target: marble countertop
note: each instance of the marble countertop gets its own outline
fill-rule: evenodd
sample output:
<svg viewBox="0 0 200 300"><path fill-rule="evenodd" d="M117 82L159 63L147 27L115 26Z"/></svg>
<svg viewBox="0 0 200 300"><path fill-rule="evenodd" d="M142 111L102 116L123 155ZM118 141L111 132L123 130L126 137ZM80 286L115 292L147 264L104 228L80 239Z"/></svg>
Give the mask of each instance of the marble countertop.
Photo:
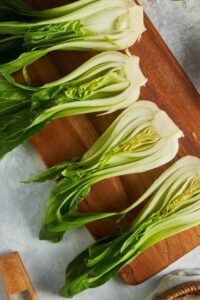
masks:
<svg viewBox="0 0 200 300"><path fill-rule="evenodd" d="M38 241L38 234L40 227L44 205L54 183L50 182L34 185L25 185L18 183L22 180L30 178L45 168L42 162L28 142L27 144L20 146L6 156L0 163L0 254L15 250L19 251L31 278L40 300L55 300L62 299L55 294L59 288L63 285L66 265L82 250L93 242L93 240L89 233L84 228L73 231L69 233L62 243L53 245L47 242ZM145 0L140 2L144 4L147 13L178 60L198 90L200 88L200 61L199 57L200 49L200 5L199 0L195 1ZM74 300L113 300L145 300L150 293L154 290L160 278L169 271L181 268L185 268L200 267L200 248L197 248L162 272L139 286L128 286L123 284L119 278L115 278L105 285L99 288L87 291L75 297ZM0 282L0 299L4 300L2 288Z"/></svg>

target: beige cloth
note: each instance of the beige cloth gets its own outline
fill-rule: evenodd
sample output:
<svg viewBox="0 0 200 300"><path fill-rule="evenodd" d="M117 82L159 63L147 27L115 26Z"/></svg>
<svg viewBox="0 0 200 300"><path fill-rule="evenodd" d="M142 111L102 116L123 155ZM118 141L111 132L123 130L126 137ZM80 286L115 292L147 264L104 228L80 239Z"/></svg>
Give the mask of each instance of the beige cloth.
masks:
<svg viewBox="0 0 200 300"><path fill-rule="evenodd" d="M184 269L186 270L181 270L175 271L163 277L160 282L157 288L146 300L156 300L158 296L169 290L174 287L185 283L199 281L200 283L200 269ZM187 296L179 298L179 300L200 300L200 296Z"/></svg>
<svg viewBox="0 0 200 300"><path fill-rule="evenodd" d="M195 300L200 299L200 296L194 296L190 295L192 296L187 296L179 298L179 300Z"/></svg>

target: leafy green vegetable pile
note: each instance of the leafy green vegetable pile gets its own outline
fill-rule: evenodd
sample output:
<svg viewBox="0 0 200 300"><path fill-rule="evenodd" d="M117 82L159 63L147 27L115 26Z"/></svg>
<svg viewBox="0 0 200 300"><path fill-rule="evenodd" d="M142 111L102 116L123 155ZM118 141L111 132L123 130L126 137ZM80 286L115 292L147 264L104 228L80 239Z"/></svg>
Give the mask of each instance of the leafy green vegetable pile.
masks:
<svg viewBox="0 0 200 300"><path fill-rule="evenodd" d="M137 5L131 0L79 0L74 3L52 9L48 9L40 12L34 11L26 5L20 0L15 1L9 0L3 0L2 5L2 13L0 25L0 68L9 73L15 72L48 53L57 50L117 50L124 49L130 46L137 40L138 40L145 29L143 22L143 10L141 6ZM18 17L26 16L25 18L18 22ZM33 20L29 20L32 16Z"/></svg>
<svg viewBox="0 0 200 300"><path fill-rule="evenodd" d="M122 268L134 259L141 253L153 245L160 241L180 232L200 224L200 159L190 156L181 159L160 176L146 192L142 197L138 199L135 203L123 212L116 214L120 217L123 216L135 207L146 200L150 199L147 204L139 215L127 229L121 229L121 232L111 237L106 238L97 242L84 251L68 265L66 272L65 286L60 290L60 295L69 298L82 291L88 288L94 288L103 284L115 275Z"/></svg>
<svg viewBox="0 0 200 300"><path fill-rule="evenodd" d="M113 215L111 214L90 214L80 213L76 211L79 203L89 194L92 185L102 180L112 177L134 173L138 173L153 169L166 163L172 159L177 153L179 145L179 139L182 135L181 131L172 121L165 112L161 111L155 104L149 101L139 101L128 108L118 117L108 129L85 154L82 158L78 158L74 161L64 162L44 172L32 180L35 182L41 182L48 179L57 179L58 182L51 195L47 204L43 225L40 234L40 238L56 242L61 240L65 231L73 228L78 227L98 219L104 219Z"/></svg>
<svg viewBox="0 0 200 300"><path fill-rule="evenodd" d="M179 140L183 135L182 131L177 127L167 114L150 101L138 101L140 88L147 82L139 67L139 58L131 55L116 52L116 50L125 49L138 40L145 29L143 21L143 8L130 0L78 0L66 5L39 11L33 9L21 0L1 0L0 9L0 159L8 152L40 131L47 123L56 118L94 112L111 113L120 109L126 109L84 155L71 161L63 162L36 176L31 182L40 182L56 178L57 183L48 200L39 237L56 243L63 239L64 232L96 220L115 219L118 225L127 214L144 201L148 201L145 207L128 228L119 228L115 235L104 239L91 246L70 263L66 271L66 282L59 294L65 297L71 297L85 289L99 286L106 282L122 268L146 249L165 238L199 224L200 196L200 159L190 156L181 159L160 176L146 192L128 208L120 212L104 213L81 213L78 206L89 194L92 186L99 181L116 176L142 172L156 168L172 160L178 152ZM56 81L35 88L30 81L26 67L41 57L55 50L107 50L90 59L68 75ZM21 84L15 81L11 74L22 69L26 84Z"/></svg>
<svg viewBox="0 0 200 300"><path fill-rule="evenodd" d="M16 83L12 77L1 70L0 81L0 159L9 151L18 145L28 140L37 133L50 121L59 117L77 115L94 112L105 112L110 113L125 108L138 99L140 92L140 87L145 84L146 80L141 71L139 65L139 58L131 55L127 55L114 51L106 51L95 56L68 75L56 81L44 85L40 87L29 86Z"/></svg>

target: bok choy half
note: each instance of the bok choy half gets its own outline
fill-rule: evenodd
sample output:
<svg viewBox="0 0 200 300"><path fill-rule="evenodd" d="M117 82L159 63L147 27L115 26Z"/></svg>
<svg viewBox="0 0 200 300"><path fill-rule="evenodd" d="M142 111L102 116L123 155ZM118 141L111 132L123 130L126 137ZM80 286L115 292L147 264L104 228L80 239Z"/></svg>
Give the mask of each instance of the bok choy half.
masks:
<svg viewBox="0 0 200 300"><path fill-rule="evenodd" d="M200 224L200 159L190 156L188 156L181 159L160 176L146 192L131 206L126 210L118 214L118 216L125 214L138 205L146 200L150 199L147 204L139 215L127 229L122 229L121 232L97 242L84 251L68 265L65 278L65 286L60 290L60 295L67 298L70 298L88 288L95 288L105 283L114 276L125 266L133 260L144 251L155 244L171 236Z"/></svg>
<svg viewBox="0 0 200 300"><path fill-rule="evenodd" d="M147 101L139 101L124 111L113 123L107 130L82 157L75 160L61 163L49 169L33 179L32 182L40 182L51 179L57 179L58 183L53 190L46 207L43 224L40 234L40 239L45 239L54 242L60 241L67 230L81 226L95 220L113 217L112 213L106 214L97 213L91 214L81 213L77 211L78 205L90 192L91 186L100 181L111 177L142 172L158 167L168 162L174 158L177 153L179 146L179 138L183 135L181 131L173 122L165 112L160 110L153 102Z"/></svg>
<svg viewBox="0 0 200 300"><path fill-rule="evenodd" d="M39 20L29 21L4 21L0 22L0 69L9 74L14 72L28 65L51 51L60 50L96 50L100 51L109 50L117 50L126 49L139 39L145 29L143 21L143 10L142 6L137 5L131 0L79 0L74 3L56 8L38 12L31 11L24 7L24 14L38 15ZM13 9L20 13L15 4ZM15 52L17 57L12 57ZM8 10L10 11L9 5Z"/></svg>
<svg viewBox="0 0 200 300"><path fill-rule="evenodd" d="M119 109L126 108L138 99L140 92L140 87L145 84L146 80L141 71L139 65L139 58L131 55L126 55L116 51L106 51L93 57L68 75L56 81L44 85L40 87L29 86L16 83L12 77L3 73L0 76L0 158L15 147L31 138L35 134L39 132L48 122L56 118L94 112L105 112L110 113Z"/></svg>

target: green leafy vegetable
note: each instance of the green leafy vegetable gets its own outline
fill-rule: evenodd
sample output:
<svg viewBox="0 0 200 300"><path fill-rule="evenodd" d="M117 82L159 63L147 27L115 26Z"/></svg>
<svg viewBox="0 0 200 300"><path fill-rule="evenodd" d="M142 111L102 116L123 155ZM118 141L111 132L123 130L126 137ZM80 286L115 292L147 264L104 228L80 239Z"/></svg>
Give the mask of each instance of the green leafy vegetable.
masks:
<svg viewBox="0 0 200 300"><path fill-rule="evenodd" d="M32 21L36 16L34 11L27 3L22 0L14 0L16 1L10 0L1 0L0 7L0 18L1 22L8 21Z"/></svg>
<svg viewBox="0 0 200 300"><path fill-rule="evenodd" d="M36 87L24 85L16 83L12 77L2 72L0 76L0 158L15 147L31 138L35 134L39 132L48 122L56 118L94 112L105 112L109 113L127 107L138 99L140 91L140 87L145 84L146 80L141 71L139 65L139 58L134 56L124 54L114 51L106 51L95 56L66 76L56 81L46 84L41 87Z"/></svg>
<svg viewBox="0 0 200 300"><path fill-rule="evenodd" d="M170 161L176 155L179 145L178 141L182 133L165 112L160 110L154 103L147 101L139 101L123 112L113 123L108 129L85 154L82 158L73 161L60 164L44 172L40 175L33 179L33 182L40 182L45 180L54 178L59 181L53 190L47 204L42 229L40 233L40 238L57 242L61 240L65 231L88 223L95 220L109 218L114 216L114 214L86 214L77 212L78 204L89 194L91 186L97 182L111 177L142 172L158 167Z"/></svg>
<svg viewBox="0 0 200 300"><path fill-rule="evenodd" d="M133 205L118 215L125 214L138 205L146 200L150 199L147 204L139 215L127 229L123 229L121 233L107 238L97 242L83 252L68 265L65 278L65 286L60 290L60 295L67 298L70 298L88 288L94 288L103 284L118 273L121 269L134 259L141 253L153 245L167 238L180 232L200 224L200 161L197 157L188 156L181 159L160 176L146 192L143 196L136 201Z"/></svg>
<svg viewBox="0 0 200 300"><path fill-rule="evenodd" d="M32 10L25 7L18 11L18 5L12 4L10 8L8 5L8 11L13 10L23 14L38 16L40 20L19 22L20 21L8 21L0 22L0 68L7 73L12 73L22 68L51 51L58 50L117 50L124 49L130 46L139 39L144 30L143 17L143 10L141 6L137 5L131 0L79 0L74 3L56 8L38 12ZM11 50L11 46L6 39L12 39L12 48L16 49L16 55L14 60ZM4 55L7 48L11 56L7 55L5 63L5 57L2 57L2 52ZM1 52L2 47L5 51Z"/></svg>
<svg viewBox="0 0 200 300"><path fill-rule="evenodd" d="M20 21L26 21L26 17L31 17L32 19L31 20L35 18L42 20L64 16L75 11L85 7L90 4L96 2L96 0L81 0L65 5L56 7L49 9L39 10L35 10L24 1L22 0L1 0L0 7L0 13L1 21L15 21L13 20ZM23 17L23 20L18 18Z"/></svg>

